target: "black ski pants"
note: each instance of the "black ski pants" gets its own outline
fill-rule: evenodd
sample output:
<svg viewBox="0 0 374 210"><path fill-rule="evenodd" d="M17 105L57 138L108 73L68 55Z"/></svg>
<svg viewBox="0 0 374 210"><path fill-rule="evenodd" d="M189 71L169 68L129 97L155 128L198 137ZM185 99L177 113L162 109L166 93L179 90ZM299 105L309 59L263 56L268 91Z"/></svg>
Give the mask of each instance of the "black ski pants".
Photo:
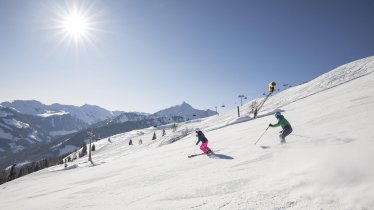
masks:
<svg viewBox="0 0 374 210"><path fill-rule="evenodd" d="M285 140L285 137L292 133L293 130L291 126L287 126L289 127L286 127L281 131L279 136L282 142L286 141Z"/></svg>

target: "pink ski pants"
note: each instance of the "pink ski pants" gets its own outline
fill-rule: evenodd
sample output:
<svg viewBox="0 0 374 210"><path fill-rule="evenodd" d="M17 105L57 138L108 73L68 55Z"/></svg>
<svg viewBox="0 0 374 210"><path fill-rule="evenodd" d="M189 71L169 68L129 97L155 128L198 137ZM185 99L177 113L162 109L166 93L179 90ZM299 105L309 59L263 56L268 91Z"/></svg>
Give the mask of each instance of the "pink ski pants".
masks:
<svg viewBox="0 0 374 210"><path fill-rule="evenodd" d="M200 148L204 153L208 153L207 152L209 148L208 147L208 141L206 141L206 142L201 144Z"/></svg>

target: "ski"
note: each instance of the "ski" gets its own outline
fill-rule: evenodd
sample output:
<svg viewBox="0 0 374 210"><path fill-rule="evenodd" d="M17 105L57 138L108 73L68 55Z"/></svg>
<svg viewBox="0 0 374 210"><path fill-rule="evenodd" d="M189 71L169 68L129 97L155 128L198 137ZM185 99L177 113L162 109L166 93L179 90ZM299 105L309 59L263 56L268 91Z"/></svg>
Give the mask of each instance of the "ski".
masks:
<svg viewBox="0 0 374 210"><path fill-rule="evenodd" d="M190 158L202 155L207 155L204 153L200 153L202 154L197 154L189 155L188 158Z"/></svg>
<svg viewBox="0 0 374 210"><path fill-rule="evenodd" d="M197 157L195 156L205 155L209 156L210 155L214 155L215 154L212 150L212 152L208 154L204 153L189 155L188 158Z"/></svg>
<svg viewBox="0 0 374 210"><path fill-rule="evenodd" d="M211 150L211 153L208 154L204 153L189 155L188 158L190 158L202 155L207 155L207 156L211 155L215 155L215 152L217 152L221 150L222 149L217 149L219 150L213 150L215 151Z"/></svg>

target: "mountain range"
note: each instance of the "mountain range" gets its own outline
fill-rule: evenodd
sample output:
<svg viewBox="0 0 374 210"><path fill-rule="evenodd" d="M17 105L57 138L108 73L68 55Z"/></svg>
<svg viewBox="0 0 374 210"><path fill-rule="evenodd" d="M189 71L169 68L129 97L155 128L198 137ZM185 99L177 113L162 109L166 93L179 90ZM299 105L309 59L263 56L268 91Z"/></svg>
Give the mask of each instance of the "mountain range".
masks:
<svg viewBox="0 0 374 210"><path fill-rule="evenodd" d="M35 100L17 100L10 102L3 102L0 106L0 168L15 162L33 161L48 157L53 157L73 151L81 147L84 143L88 141L87 132L91 131L96 135L97 139L105 138L120 133L137 129L174 123L215 115L217 113L211 110L201 110L195 109L190 105L185 102L179 105L164 109L152 114L137 112L109 111L98 106L90 105L77 106L57 104L47 105Z"/></svg>

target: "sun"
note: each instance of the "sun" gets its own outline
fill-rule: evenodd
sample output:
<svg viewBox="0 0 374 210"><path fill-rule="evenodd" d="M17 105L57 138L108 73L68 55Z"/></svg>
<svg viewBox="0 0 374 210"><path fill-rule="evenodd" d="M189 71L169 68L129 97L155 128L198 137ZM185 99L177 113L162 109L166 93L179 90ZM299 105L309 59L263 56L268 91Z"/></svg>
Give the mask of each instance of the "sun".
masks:
<svg viewBox="0 0 374 210"><path fill-rule="evenodd" d="M81 14L75 13L74 14L70 14L65 17L62 24L66 34L75 39L79 39L85 37L89 31L89 20Z"/></svg>
<svg viewBox="0 0 374 210"><path fill-rule="evenodd" d="M57 46L68 47L68 48L73 47L77 50L80 48L85 48L85 45L90 45L96 48L95 42L96 44L97 33L100 31L98 25L102 12L96 9L94 5L89 1L66 1L64 5L54 5L54 15L52 19L53 23L53 27L51 27L55 30L55 34L59 39Z"/></svg>

